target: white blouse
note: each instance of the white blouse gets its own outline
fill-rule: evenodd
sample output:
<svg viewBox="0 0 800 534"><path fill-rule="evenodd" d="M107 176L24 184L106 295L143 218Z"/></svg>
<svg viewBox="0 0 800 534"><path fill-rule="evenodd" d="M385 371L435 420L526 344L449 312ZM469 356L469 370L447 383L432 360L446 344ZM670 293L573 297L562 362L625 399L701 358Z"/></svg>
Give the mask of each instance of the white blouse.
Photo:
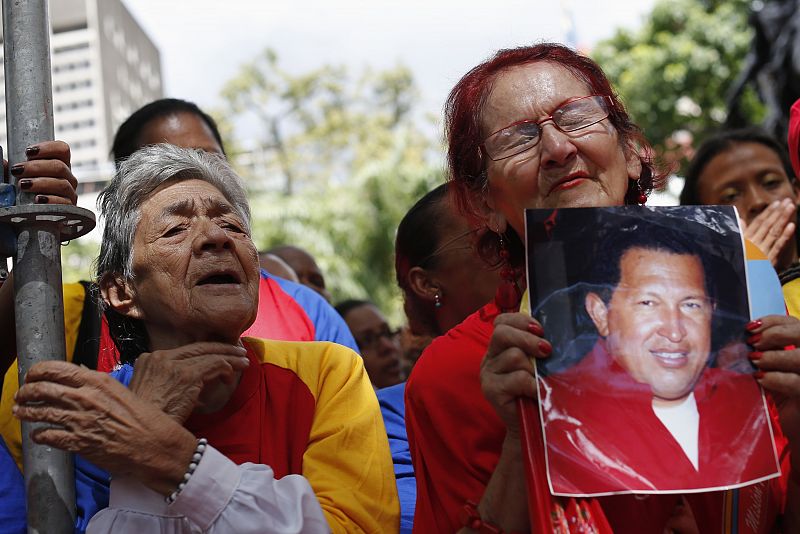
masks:
<svg viewBox="0 0 800 534"><path fill-rule="evenodd" d="M212 447L208 445L197 468L174 502L168 506L164 497L131 478L116 478L111 481L109 507L94 516L87 527L87 534L107 533L136 534L145 533L177 534L212 533L282 533L329 533L330 529L326 521L319 503L307 479L299 475L288 475L277 481L270 466L248 463L238 466Z"/></svg>

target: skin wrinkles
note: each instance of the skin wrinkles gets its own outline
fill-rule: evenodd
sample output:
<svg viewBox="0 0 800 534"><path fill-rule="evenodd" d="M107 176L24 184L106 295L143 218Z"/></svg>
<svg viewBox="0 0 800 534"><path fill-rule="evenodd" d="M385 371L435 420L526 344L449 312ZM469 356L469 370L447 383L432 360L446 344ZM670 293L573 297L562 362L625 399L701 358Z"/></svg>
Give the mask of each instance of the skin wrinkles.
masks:
<svg viewBox="0 0 800 534"><path fill-rule="evenodd" d="M605 206L623 204L629 177L638 178L641 169L639 160L632 151L619 150L619 136L607 118L599 123L571 133L562 133L549 121L543 124L542 139L534 149L497 162L487 159L486 163L490 188L488 202L490 209L501 214L519 234L524 232L523 214L524 208L555 207ZM487 100L482 119L484 131L487 135L519 120L543 118L550 115L561 104L570 99L591 94L589 88L564 67L546 62L537 62L512 68L498 76ZM558 185L574 173L580 173L565 187Z"/></svg>
<svg viewBox="0 0 800 534"><path fill-rule="evenodd" d="M197 341L222 341L237 344L239 339L228 339L230 332L241 332L253 322L256 313L259 276L256 250L241 221L221 192L208 183L198 179L165 184L141 205L141 218L134 237L133 280L124 282L128 302L127 315L145 320L153 350L173 348ZM198 283L216 273L233 276L239 283Z"/></svg>
<svg viewBox="0 0 800 534"><path fill-rule="evenodd" d="M611 356L638 382L651 385L656 405L679 404L690 394L705 369L711 351L711 326L713 306L707 294L702 263L696 256L635 248L627 251L620 260L621 278L607 306L594 292L588 295L586 301L587 309L600 335L606 338L606 346Z"/></svg>
<svg viewBox="0 0 800 534"><path fill-rule="evenodd" d="M162 213L158 216L157 221L161 228L160 232L155 232L156 237L161 232L166 231L169 226L174 224L176 218L183 218L190 219L194 217L196 212L195 203L195 199L184 199L165 207ZM215 198L208 197L200 199L200 203L209 218L219 218L226 215L232 215L236 213L229 204L221 202ZM245 225L235 216L230 219L230 224L243 226ZM227 221L221 221L223 224Z"/></svg>

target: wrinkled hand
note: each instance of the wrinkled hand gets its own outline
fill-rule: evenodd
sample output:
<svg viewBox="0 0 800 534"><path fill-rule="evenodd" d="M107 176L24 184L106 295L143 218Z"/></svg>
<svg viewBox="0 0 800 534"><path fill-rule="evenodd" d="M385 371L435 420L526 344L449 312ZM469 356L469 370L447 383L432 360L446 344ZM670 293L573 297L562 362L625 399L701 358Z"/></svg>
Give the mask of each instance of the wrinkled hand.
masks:
<svg viewBox="0 0 800 534"><path fill-rule="evenodd" d="M153 403L178 422L182 424L196 408L203 406L205 390L220 381L224 384L233 385L237 377L237 372L245 369L249 364L244 347L221 343L209 342L198 342L174 349L141 354L136 360L134 376L130 384L130 390L143 399Z"/></svg>
<svg viewBox="0 0 800 534"><path fill-rule="evenodd" d="M109 375L61 361L49 361L36 364L29 370L24 384L17 393L12 413L21 420L44 423L56 426L35 428L31 433L32 441L76 453L116 476L133 476L152 488L167 493L177 486L194 451L196 440L192 434L154 405L139 398Z"/></svg>
<svg viewBox="0 0 800 534"><path fill-rule="evenodd" d="M793 317L773 315L761 318L747 325L748 330L751 335L747 342L755 349L750 358L760 371L755 374L759 382L774 398L778 407L782 430L789 440L792 458L800 458L800 348L784 350L787 346L800 347L800 320ZM800 462L793 460L794 468L800 473Z"/></svg>
<svg viewBox="0 0 800 534"><path fill-rule="evenodd" d="M26 150L27 161L18 163L8 170L6 161L3 162L8 171L15 177L22 192L36 194L35 202L43 204L76 204L77 198L76 188L78 183L70 169L70 150L68 145L61 141L44 141L30 146Z"/></svg>
<svg viewBox="0 0 800 534"><path fill-rule="evenodd" d="M550 355L553 347L542 337L544 333L540 324L525 313L500 314L495 321L495 328L486 354L481 364L480 377L483 394L506 425L508 434L519 434L517 402L518 397L536 397L536 386L533 363L531 357L544 358Z"/></svg>
<svg viewBox="0 0 800 534"><path fill-rule="evenodd" d="M788 198L781 201L775 201L768 206L748 224L742 223L742 227L746 238L758 247L768 258L774 267L779 271L785 269L789 265L778 265L784 247L794 235L796 226L797 206Z"/></svg>

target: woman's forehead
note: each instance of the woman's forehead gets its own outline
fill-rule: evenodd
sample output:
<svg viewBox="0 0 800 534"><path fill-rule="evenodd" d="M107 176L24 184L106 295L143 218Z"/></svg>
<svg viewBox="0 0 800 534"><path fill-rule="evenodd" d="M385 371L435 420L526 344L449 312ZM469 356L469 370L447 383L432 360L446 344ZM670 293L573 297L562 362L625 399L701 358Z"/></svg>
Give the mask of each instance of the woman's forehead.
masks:
<svg viewBox="0 0 800 534"><path fill-rule="evenodd" d="M165 183L155 190L144 202L142 206L142 212L148 212L152 216L158 217L171 214L182 215L201 209L205 211L209 209L231 211L232 207L230 203L219 189L208 182L197 179L191 179Z"/></svg>
<svg viewBox="0 0 800 534"><path fill-rule="evenodd" d="M513 67L501 72L495 79L483 110L482 121L485 128L494 130L512 122L526 118L535 118L548 115L560 104L571 97L590 95L590 88L571 71L563 66L552 62L541 61Z"/></svg>

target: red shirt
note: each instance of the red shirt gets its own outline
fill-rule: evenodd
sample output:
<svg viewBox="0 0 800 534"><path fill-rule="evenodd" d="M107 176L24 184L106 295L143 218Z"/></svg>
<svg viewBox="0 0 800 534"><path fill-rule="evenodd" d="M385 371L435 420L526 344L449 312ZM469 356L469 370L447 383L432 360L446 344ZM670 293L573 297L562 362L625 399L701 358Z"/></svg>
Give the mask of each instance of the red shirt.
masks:
<svg viewBox="0 0 800 534"><path fill-rule="evenodd" d="M503 424L481 392L479 377L480 365L493 331L493 321L499 312L494 303L490 303L434 342L425 350L416 365L406 386L406 424L417 481L417 499L414 533L452 533L462 528L458 514L467 500L479 502L498 461L505 433ZM788 449L785 441L779 452L784 477L731 492L710 492L685 495L701 533L723 532L723 526L733 518L738 522L738 532L771 532L784 503L789 466ZM598 498L606 517L617 534L662 534L664 527L683 497L676 495L623 495ZM776 414L772 412L774 427L778 428Z"/></svg>

